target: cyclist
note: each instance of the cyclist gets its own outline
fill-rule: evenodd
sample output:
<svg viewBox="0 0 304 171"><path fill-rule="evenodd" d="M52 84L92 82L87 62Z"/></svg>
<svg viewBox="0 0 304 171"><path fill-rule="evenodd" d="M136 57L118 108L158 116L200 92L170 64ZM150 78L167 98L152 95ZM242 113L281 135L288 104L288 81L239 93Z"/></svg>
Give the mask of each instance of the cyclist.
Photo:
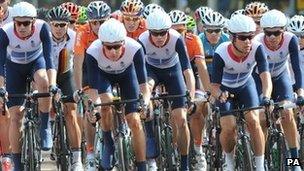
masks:
<svg viewBox="0 0 304 171"><path fill-rule="evenodd" d="M299 52L300 58L300 66L303 67L304 65L304 59L303 57L304 53L303 48L304 50L304 16L298 15L296 15L291 18L287 27L287 29L288 31L293 33L298 37L299 41L300 53ZM295 90L295 83L294 72L291 66L290 59L289 57L289 69L291 73L291 78L294 90Z"/></svg>
<svg viewBox="0 0 304 171"><path fill-rule="evenodd" d="M71 15L69 11L61 6L59 6L51 9L48 13L47 17L49 21L51 29L52 37L52 43L53 51L52 56L53 62L57 71L57 83L63 94L64 95L72 95L75 90L75 86L73 74L73 61L74 53L73 55L75 41L76 37L76 32L69 28L68 27ZM81 153L80 149L81 139L81 134L80 129L77 122L76 111L76 105L72 100L63 101L65 106L64 110L65 116L68 136L70 144L69 144L72 150L72 170L78 171L83 170L81 160Z"/></svg>
<svg viewBox="0 0 304 171"><path fill-rule="evenodd" d="M261 2L256 1L254 2L253 2L247 5L246 6L244 10L245 10L245 15L250 16L248 17L252 17L255 22L257 27L256 34L257 34L263 31L260 26L260 20L262 16L265 12L269 11L268 7L265 3L261 3Z"/></svg>
<svg viewBox="0 0 304 171"><path fill-rule="evenodd" d="M56 82L56 72L51 57L51 43L50 32L47 23L41 20L36 19L37 15L36 9L33 5L26 2L21 2L13 5L12 12L13 22L7 24L0 29L1 48L0 52L1 58L0 67L1 79L0 84L2 92L5 92L3 81L4 63L6 66L6 86L8 94L24 94L26 91L26 78L31 75L37 86L38 92L48 92L49 90L52 92L57 91ZM11 118L9 133L9 136L12 149L12 156L16 170L21 170L21 132L20 132L23 114L22 113L23 98L20 98L9 99L8 105ZM40 126L41 150L49 150L52 146L52 138L49 119L50 105L50 98L39 99L39 107L41 123Z"/></svg>
<svg viewBox="0 0 304 171"><path fill-rule="evenodd" d="M146 23L145 19L142 18L142 14L144 9L144 4L139 0L124 0L121 5L120 8L121 14L122 12L121 20L125 26L125 29L126 27L128 37L130 37L134 39L138 39L139 35L145 31L146 31Z"/></svg>
<svg viewBox="0 0 304 171"><path fill-rule="evenodd" d="M0 6L1 10L0 15L0 22L1 20L0 26L2 26L7 23L12 21L11 7L9 7L10 1L11 0L2 0L4 1L0 1Z"/></svg>
<svg viewBox="0 0 304 171"><path fill-rule="evenodd" d="M197 25L197 29L198 33L202 33L204 30L202 21L203 19L206 15L207 14L213 11L212 9L206 6L202 6L198 8L195 11L195 17Z"/></svg>
<svg viewBox="0 0 304 171"><path fill-rule="evenodd" d="M79 15L79 6L71 2L66 2L62 4L61 5L61 6L67 9L71 14L71 20L69 21L70 25L69 23L69 28L74 29L72 30L76 31L76 23L78 19Z"/></svg>
<svg viewBox="0 0 304 171"><path fill-rule="evenodd" d="M196 99L202 94L204 90L209 90L210 85L210 81L205 60L204 52L202 44L199 37L191 33L187 33L186 23L188 22L186 14L182 11L178 10L174 10L169 13L172 23L172 28L179 32L184 38L187 50L191 65L193 69L196 83ZM204 104L198 104L198 110L191 116L190 125L191 131L193 135L194 148L196 155L196 160L197 162L194 167L194 170L200 171L204 171L207 169L207 165L206 161L205 156L202 149L203 140L202 135L204 124L205 117L208 113L208 107ZM202 82L203 84L199 83Z"/></svg>
<svg viewBox="0 0 304 171"><path fill-rule="evenodd" d="M74 51L75 49L74 66L74 74L75 78L76 90L73 94L77 94L84 87L88 86L88 79L86 63L84 60L85 58L85 53L88 48L92 42L98 39L98 32L100 25L110 17L111 11L110 7L106 3L102 1L92 1L87 7L88 24L83 25L82 29L78 30L76 37L76 41ZM86 139L87 147L87 157L86 170L96 170L95 164L94 149L94 144L95 130L87 120L85 120L84 123ZM81 124L81 116L78 123ZM77 102L77 97L76 100Z"/></svg>
<svg viewBox="0 0 304 171"><path fill-rule="evenodd" d="M221 43L229 41L229 36L225 33L223 32L223 28L225 23L225 19L220 13L213 11L211 11L206 13L204 17L202 19L203 26L204 28L204 32L200 33L199 36L201 39L204 49L208 72L211 75L213 73L212 64L212 59L214 55L215 51L215 50Z"/></svg>
<svg viewBox="0 0 304 171"><path fill-rule="evenodd" d="M218 106L220 107L220 111L227 111L232 110L237 103L245 108L256 107L259 105L259 100L254 80L251 75L253 68L257 65L263 85L263 96L265 97L263 102L269 102L272 86L266 57L261 44L253 40L254 34L256 30L256 26L252 18L241 14L239 14L232 17L228 22L228 29L232 37L232 41L222 43L216 50L213 60L213 73L211 79L213 89L212 90L212 94L218 101ZM236 136L236 122L233 115L221 115L220 122L221 127L220 142L225 155L225 170L234 171L234 162L233 151L235 146ZM246 113L245 118L252 142L253 146L253 150L255 154L256 170L260 171L264 170L264 147L265 145L263 133L257 115L259 111L253 110ZM235 95L235 101L228 100L228 92Z"/></svg>
<svg viewBox="0 0 304 171"><path fill-rule="evenodd" d="M152 91L153 87L159 83L158 81L163 83L169 95L180 95L185 94L186 90L185 81L184 83L183 74L184 74L187 86L190 91L191 96L193 99L195 92L195 82L193 74L186 51L183 39L179 33L171 28L172 23L169 15L161 10L154 10L147 18L148 30L140 35L139 40L145 50L150 90ZM177 127L177 142L181 155L181 170L188 170L188 156L190 136L186 116L185 97L181 97L173 100L172 109L173 127ZM146 124L147 148L147 158L152 158L157 156L156 151L155 138L154 140L152 129L152 124ZM147 163L155 168L155 163Z"/></svg>
<svg viewBox="0 0 304 171"><path fill-rule="evenodd" d="M87 51L86 56L86 60L88 68L88 74L89 86L93 88L89 93L90 98L92 98L93 102L109 102L113 100L113 96L111 88L113 84L118 83L120 87L122 100L139 98L139 90L141 87L146 105L149 101L149 90L147 82L147 74L143 54L144 56L143 50L140 44L131 38L127 37L127 32L123 24L117 20L112 18L102 24L99 30L99 39L93 42ZM137 170L142 171L146 171L146 162L145 151L146 149L144 132L139 115L137 102L127 103L125 109L125 117L132 134L132 140L133 148L135 153ZM101 165L103 169L110 170L113 168L115 161L114 152L115 148L111 130L113 127L111 106L101 108L102 117L101 122L101 127L103 132L104 148L105 150L103 154ZM89 114L89 119L94 122L97 120ZM99 91L101 95L97 95Z"/></svg>
<svg viewBox="0 0 304 171"><path fill-rule="evenodd" d="M157 4L151 3L152 4L147 4L149 5L145 6L143 13L143 18L146 19L149 14L153 12L153 11L158 9L159 10L163 10L163 8Z"/></svg>
<svg viewBox="0 0 304 171"><path fill-rule="evenodd" d="M298 96L298 101L303 103L303 98L304 94L303 89L304 84L303 79L303 70L300 64L300 59L299 52L298 41L297 37L293 34L285 31L285 27L287 24L287 19L285 15L281 12L277 10L271 10L262 15L261 21L261 26L263 29L264 33L261 33L256 36L256 40L262 43L265 49L272 79L274 87L272 94L272 98L275 102L286 103L290 102L293 98L293 92L292 85L289 74L287 65L288 61L288 54L290 57L291 63L295 76L295 90ZM292 109L288 109L283 111L282 125L288 144L290 152L292 158L298 158L297 129ZM260 80L257 78L255 78L259 94L261 91Z"/></svg>
<svg viewBox="0 0 304 171"><path fill-rule="evenodd" d="M9 156L10 156L11 151L10 149L9 136L8 138L7 133L9 130L9 124L10 122L9 113L8 111L5 115L1 115L0 118L0 140L2 152L2 170L7 171L5 170L9 170L12 166L11 160ZM11 9L13 8L9 7L10 1L11 0L5 0L1 2L0 3L0 27L9 22L12 21Z"/></svg>

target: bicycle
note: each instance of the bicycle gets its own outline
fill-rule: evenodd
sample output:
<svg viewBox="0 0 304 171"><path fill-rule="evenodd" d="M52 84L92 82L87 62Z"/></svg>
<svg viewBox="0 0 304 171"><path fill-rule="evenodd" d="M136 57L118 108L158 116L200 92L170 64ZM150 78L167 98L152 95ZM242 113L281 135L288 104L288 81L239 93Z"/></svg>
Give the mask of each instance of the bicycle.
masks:
<svg viewBox="0 0 304 171"><path fill-rule="evenodd" d="M70 169L72 161L72 153L69 145L69 141L67 131L66 122L63 111L62 101L65 99L72 98L70 97L63 97L58 101L57 101L53 99L52 102L54 109L55 115L55 119L53 131L53 139L54 145L52 149L51 158L52 160L56 160L57 168L59 170L63 171L67 171Z"/></svg>
<svg viewBox="0 0 304 171"><path fill-rule="evenodd" d="M269 171L283 171L288 170L285 165L285 160L288 153L288 151L283 130L281 126L281 111L285 109L291 108L295 108L297 106L293 103L286 104L282 104L276 103L272 112L271 113L269 107L265 107L266 122L268 129L268 135L265 154L265 158L267 163L265 165Z"/></svg>
<svg viewBox="0 0 304 171"><path fill-rule="evenodd" d="M263 108L262 106L258 106L258 107L245 108L241 108L233 110L228 111L220 112L222 115L225 114L232 114L236 117L237 141L235 154L236 158L236 170L240 170L253 171L255 167L254 166L253 158L250 141L250 138L247 132L246 133L246 128L245 113L248 111L261 109Z"/></svg>
<svg viewBox="0 0 304 171"><path fill-rule="evenodd" d="M135 168L135 157L133 152L132 151L131 135L127 128L127 124L125 120L124 119L124 106L128 103L135 102L139 102L141 106L142 107L144 103L143 99L141 95L139 99L132 99L124 100L116 99L112 102L106 103L94 104L89 99L89 112L90 112L95 108L97 107L112 106L112 108L114 116L114 127L115 129L113 130L115 146L117 149L115 155L116 158L118 158L118 164L116 165L118 170L122 171L126 171L131 170ZM97 121L101 118L101 114L100 113L96 113L95 115L97 119ZM100 164L101 159L101 155L100 154L99 163L99 167L101 163ZM95 122L91 125L96 126ZM103 145L99 147L103 148ZM100 150L103 151L103 149Z"/></svg>
<svg viewBox="0 0 304 171"><path fill-rule="evenodd" d="M38 99L41 98L49 97L52 95L49 93L33 93L31 90L31 79L27 77L26 82L26 93L24 94L8 94L9 99L10 98L25 98L25 103L21 106L24 106L24 115L22 139L23 139L22 143L21 162L23 163L24 167L23 171L40 171L41 159L40 137L38 131L38 119L39 121L38 112ZM4 101L4 107L6 103L6 99ZM1 97L3 98L5 99L5 97ZM5 111L5 107L3 110Z"/></svg>
<svg viewBox="0 0 304 171"><path fill-rule="evenodd" d="M190 106L190 99L189 92L185 92L187 93L183 95L167 95L167 94L163 92L157 96L155 93L151 99L151 101L159 101L159 103L154 103L154 124L155 136L157 144L157 148L159 156L158 156L157 160L158 166L160 170L174 170L178 167L179 155L177 150L178 149L174 148L172 133L173 135L172 127L170 124L170 118L171 104L170 99L185 97L187 98L187 102Z"/></svg>

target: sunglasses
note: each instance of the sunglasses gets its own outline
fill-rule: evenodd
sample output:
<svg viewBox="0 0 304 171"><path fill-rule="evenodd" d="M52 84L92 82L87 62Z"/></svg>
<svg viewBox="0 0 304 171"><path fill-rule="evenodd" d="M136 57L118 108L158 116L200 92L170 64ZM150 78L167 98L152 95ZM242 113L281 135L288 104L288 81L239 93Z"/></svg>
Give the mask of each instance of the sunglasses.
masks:
<svg viewBox="0 0 304 171"><path fill-rule="evenodd" d="M76 20L71 20L68 22L72 25L76 23Z"/></svg>
<svg viewBox="0 0 304 171"><path fill-rule="evenodd" d="M254 35L236 35L236 38L242 41L246 41L248 38L248 40L252 40L254 37Z"/></svg>
<svg viewBox="0 0 304 171"><path fill-rule="evenodd" d="M104 23L106 21L104 20L93 20L89 21L91 24L96 25L100 25Z"/></svg>
<svg viewBox="0 0 304 171"><path fill-rule="evenodd" d="M14 20L15 24L19 27L22 25L25 27L29 26L33 21L32 20L30 21L20 21Z"/></svg>
<svg viewBox="0 0 304 171"><path fill-rule="evenodd" d="M128 16L124 16L124 20L128 21L132 21L135 22L141 19L139 18L141 17L134 17Z"/></svg>
<svg viewBox="0 0 304 171"><path fill-rule="evenodd" d="M52 23L53 26L57 28L59 27L62 28L67 26L67 23Z"/></svg>
<svg viewBox="0 0 304 171"><path fill-rule="evenodd" d="M260 25L260 20L253 21L256 23L256 25Z"/></svg>
<svg viewBox="0 0 304 171"><path fill-rule="evenodd" d="M161 37L165 36L168 32L168 30L164 30L166 31L150 31L150 34L155 37L161 36Z"/></svg>
<svg viewBox="0 0 304 171"><path fill-rule="evenodd" d="M274 35L276 37L282 34L282 31L280 30L274 31L270 31L264 30L264 34L269 37L272 35Z"/></svg>
<svg viewBox="0 0 304 171"><path fill-rule="evenodd" d="M5 0L0 0L0 2L1 4L5 2Z"/></svg>
<svg viewBox="0 0 304 171"><path fill-rule="evenodd" d="M116 50L120 49L122 47L123 43L119 44L113 45L107 45L103 44L103 45L106 49L110 51L111 50L113 49Z"/></svg>
<svg viewBox="0 0 304 171"><path fill-rule="evenodd" d="M211 33L209 34L216 33L217 34L221 32L223 30L219 29L206 29L206 32Z"/></svg>

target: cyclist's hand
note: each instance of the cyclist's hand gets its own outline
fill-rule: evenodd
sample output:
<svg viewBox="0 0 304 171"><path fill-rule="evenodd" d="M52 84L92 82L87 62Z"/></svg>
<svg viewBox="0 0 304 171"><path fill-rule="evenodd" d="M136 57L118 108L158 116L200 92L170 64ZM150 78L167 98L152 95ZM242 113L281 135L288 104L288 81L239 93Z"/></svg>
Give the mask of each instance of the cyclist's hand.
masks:
<svg viewBox="0 0 304 171"><path fill-rule="evenodd" d="M81 90L76 90L75 92L74 90L73 97L74 100L77 104L80 100L81 98L81 94L84 92Z"/></svg>
<svg viewBox="0 0 304 171"><path fill-rule="evenodd" d="M304 105L304 97L302 96L298 96L296 102L297 105L301 107L303 107Z"/></svg>
<svg viewBox="0 0 304 171"><path fill-rule="evenodd" d="M8 94L4 87L1 87L0 90L0 107L2 108L3 107L4 99L6 99L7 101L8 95Z"/></svg>
<svg viewBox="0 0 304 171"><path fill-rule="evenodd" d="M272 99L271 101L271 99L267 97L263 97L261 102L260 105L265 107L269 107L273 105L274 103Z"/></svg>
<svg viewBox="0 0 304 171"><path fill-rule="evenodd" d="M50 95L54 97L53 98L57 101L59 101L61 97L60 98L61 94L61 90L55 85L51 85L49 88L49 92L52 94Z"/></svg>
<svg viewBox="0 0 304 171"><path fill-rule="evenodd" d="M225 91L220 91L219 96L218 94L218 99L221 103L225 103L227 100L229 96L229 92Z"/></svg>
<svg viewBox="0 0 304 171"><path fill-rule="evenodd" d="M97 121L96 115L97 111L98 110L94 110L91 112L87 111L86 114L87 118L90 123L96 123Z"/></svg>

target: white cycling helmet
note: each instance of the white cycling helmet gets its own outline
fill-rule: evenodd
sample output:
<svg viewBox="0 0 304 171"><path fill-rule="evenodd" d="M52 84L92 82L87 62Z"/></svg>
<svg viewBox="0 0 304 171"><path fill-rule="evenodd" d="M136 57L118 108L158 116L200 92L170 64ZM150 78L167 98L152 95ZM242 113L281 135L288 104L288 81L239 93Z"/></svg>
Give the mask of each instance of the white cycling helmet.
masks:
<svg viewBox="0 0 304 171"><path fill-rule="evenodd" d="M163 8L157 4L151 3L153 4L149 4L144 8L143 17L146 18L147 18L148 15L153 12L153 11L158 9L159 10L163 10Z"/></svg>
<svg viewBox="0 0 304 171"><path fill-rule="evenodd" d="M27 2L20 2L16 4L12 7L12 18L19 17L31 17L33 18L37 17L37 11L34 5L31 4Z"/></svg>
<svg viewBox="0 0 304 171"><path fill-rule="evenodd" d="M174 10L170 11L168 15L170 16L172 23L172 25L185 24L187 23L187 18L186 14L182 11L178 10Z"/></svg>
<svg viewBox="0 0 304 171"><path fill-rule="evenodd" d="M243 15L244 14L239 14L235 15L228 21L227 25L227 29L232 33L244 33L255 32L256 30L256 25L254 21L251 17Z"/></svg>
<svg viewBox="0 0 304 171"><path fill-rule="evenodd" d="M213 11L210 7L204 6L202 6L198 8L195 10L195 19L198 20L202 21L205 16L209 13Z"/></svg>
<svg viewBox="0 0 304 171"><path fill-rule="evenodd" d="M150 14L148 15L147 20L147 29L150 30L162 30L171 28L172 24L172 22L170 16L165 12L161 10L155 10Z"/></svg>
<svg viewBox="0 0 304 171"><path fill-rule="evenodd" d="M240 9L235 11L231 14L230 18L232 18L234 15L241 14L245 15L245 10L244 9Z"/></svg>
<svg viewBox="0 0 304 171"><path fill-rule="evenodd" d="M294 33L303 33L304 31L304 16L300 15L296 15L291 18L287 27L287 30Z"/></svg>
<svg viewBox="0 0 304 171"><path fill-rule="evenodd" d="M225 18L219 13L215 11L211 11L213 12L209 12L202 20L202 23L206 26L222 27L224 27L225 22Z"/></svg>
<svg viewBox="0 0 304 171"><path fill-rule="evenodd" d="M113 18L110 19L106 21L101 25L99 29L98 36L102 43L103 42L112 43L124 41L125 40L127 36L127 32L123 24L117 20Z"/></svg>
<svg viewBox="0 0 304 171"><path fill-rule="evenodd" d="M263 14L262 18L261 16L260 24L262 28L268 28L281 27L285 27L287 23L287 18L284 13L283 13L280 11L273 9L275 10L271 10Z"/></svg>

